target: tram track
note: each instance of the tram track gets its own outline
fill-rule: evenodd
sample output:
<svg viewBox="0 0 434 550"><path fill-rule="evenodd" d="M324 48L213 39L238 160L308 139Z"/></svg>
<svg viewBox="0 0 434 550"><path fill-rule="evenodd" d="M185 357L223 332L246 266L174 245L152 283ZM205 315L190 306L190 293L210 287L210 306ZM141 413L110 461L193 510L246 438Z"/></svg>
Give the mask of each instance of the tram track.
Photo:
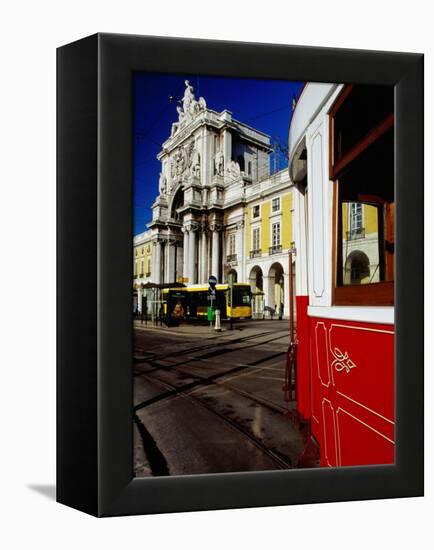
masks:
<svg viewBox="0 0 434 550"><path fill-rule="evenodd" d="M293 466L291 462L283 458L277 453L269 448L257 437L241 424L221 413L198 397L192 394L187 391L167 382L144 373L140 375L150 383L161 387L167 390L165 394L180 396L192 403L200 406L217 417L232 429L241 434L245 437L273 461L279 469L292 469ZM251 396L250 399L261 405L263 405ZM139 409L135 406L135 417L137 417L137 412ZM145 452L148 450L145 447Z"/></svg>
<svg viewBox="0 0 434 550"><path fill-rule="evenodd" d="M182 349L167 353L157 355L154 353L148 353L144 358L136 358L133 362L137 364L150 361L151 360L157 361L181 354L179 353L189 354L207 350L218 346L222 343L222 338L225 338L224 345L231 344L241 344L252 339L256 339L271 334L277 334L282 333L282 335L264 342L258 342L258 345L262 345L281 338L288 333L287 330L281 330L277 331L268 331L261 334L262 335L255 334L233 339L227 339L224 337L213 337L212 340L219 340L215 343L210 343L185 349ZM239 348L243 350L248 348Z"/></svg>
<svg viewBox="0 0 434 550"><path fill-rule="evenodd" d="M182 376L187 376L195 380L181 386L173 386L173 389L169 391L165 394L161 394L144 401L133 408L135 412L162 400L175 396L179 392L184 392L207 386L213 386L224 387L239 395L249 399L259 405L266 407L275 413L281 414L285 408L279 408L268 400L260 398L250 393L240 389L231 384L225 382L224 378L249 369L286 353L282 351L267 356L254 361L248 364L241 364L224 371L206 377L202 377L196 374L183 371L176 367L180 365L159 365L155 368L138 374L140 376L149 378L149 375L158 371L174 372ZM150 378L166 383L167 382L152 376Z"/></svg>

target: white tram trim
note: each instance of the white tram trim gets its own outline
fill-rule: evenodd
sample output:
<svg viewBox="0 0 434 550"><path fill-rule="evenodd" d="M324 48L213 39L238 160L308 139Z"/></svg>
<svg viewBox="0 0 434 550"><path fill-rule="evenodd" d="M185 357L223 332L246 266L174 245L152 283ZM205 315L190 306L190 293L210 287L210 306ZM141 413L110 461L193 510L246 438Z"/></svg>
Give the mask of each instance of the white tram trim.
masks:
<svg viewBox="0 0 434 550"><path fill-rule="evenodd" d="M394 324L394 307L371 306L308 306L308 316L338 320L366 322L376 324Z"/></svg>

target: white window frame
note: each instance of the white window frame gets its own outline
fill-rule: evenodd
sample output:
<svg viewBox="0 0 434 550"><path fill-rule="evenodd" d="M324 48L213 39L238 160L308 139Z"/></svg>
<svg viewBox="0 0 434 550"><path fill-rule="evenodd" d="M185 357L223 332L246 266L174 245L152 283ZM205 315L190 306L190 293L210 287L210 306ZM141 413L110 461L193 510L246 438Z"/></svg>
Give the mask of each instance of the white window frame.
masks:
<svg viewBox="0 0 434 550"><path fill-rule="evenodd" d="M271 232L271 244L273 248L281 245L281 223L279 220L278 222L274 222L272 223ZM276 232L278 235L278 242L275 242L275 235L274 228L278 226L278 231Z"/></svg>
<svg viewBox="0 0 434 550"><path fill-rule="evenodd" d="M236 253L236 234L234 233L232 233L228 235L228 256L235 255Z"/></svg>
<svg viewBox="0 0 434 550"><path fill-rule="evenodd" d="M277 197L272 198L271 205L271 209L272 215L281 211L281 197L279 196ZM274 208L274 204L276 200L279 208Z"/></svg>
<svg viewBox="0 0 434 550"><path fill-rule="evenodd" d="M261 230L260 226L256 227L252 227L252 251L256 251L261 249ZM255 233L257 233L257 242L255 247L255 245Z"/></svg>
<svg viewBox="0 0 434 550"><path fill-rule="evenodd" d="M261 205L259 204L252 206L252 219L256 220L260 219L261 215ZM258 215L256 216L254 215L255 211L255 208L258 208Z"/></svg>

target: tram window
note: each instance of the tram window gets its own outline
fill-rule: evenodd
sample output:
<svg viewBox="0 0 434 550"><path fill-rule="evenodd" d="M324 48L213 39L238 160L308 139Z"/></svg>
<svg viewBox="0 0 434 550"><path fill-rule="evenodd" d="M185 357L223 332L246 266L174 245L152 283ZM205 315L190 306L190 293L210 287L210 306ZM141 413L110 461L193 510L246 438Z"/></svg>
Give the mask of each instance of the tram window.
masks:
<svg viewBox="0 0 434 550"><path fill-rule="evenodd" d="M336 162L331 168L331 177L335 181L336 203L335 246L335 278L334 301L335 305L393 305L394 257L394 139L390 111L393 118L393 97L383 89L379 90L379 103L366 119L360 116L359 107L373 100L373 87L353 87L351 92L355 97L351 103L351 95L341 104L341 108L331 116L336 119L334 129L332 124L333 145ZM358 112L352 116L351 104ZM336 133L337 126L343 130ZM350 124L354 124L355 128L349 129ZM348 139L344 137L346 127Z"/></svg>
<svg viewBox="0 0 434 550"><path fill-rule="evenodd" d="M393 110L393 97L394 91L392 86L348 86L344 91L342 95L342 102L339 106L333 118L334 144L333 151L335 163L342 158L373 129L381 124Z"/></svg>

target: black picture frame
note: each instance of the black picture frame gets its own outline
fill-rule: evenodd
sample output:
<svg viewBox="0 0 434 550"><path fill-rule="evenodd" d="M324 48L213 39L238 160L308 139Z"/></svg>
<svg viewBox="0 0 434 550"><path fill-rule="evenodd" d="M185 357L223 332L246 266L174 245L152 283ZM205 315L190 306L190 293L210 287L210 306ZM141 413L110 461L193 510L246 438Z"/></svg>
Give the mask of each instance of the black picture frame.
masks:
<svg viewBox="0 0 434 550"><path fill-rule="evenodd" d="M57 200L58 210L57 243L58 264L57 279L57 501L97 516L108 516L416 496L423 495L424 416L423 404L423 54L353 50L105 34L97 34L57 49ZM134 71L197 74L239 77L394 85L396 102L396 274L396 461L394 465L151 478L133 479L132 368L132 232L133 223L132 167L132 75Z"/></svg>

